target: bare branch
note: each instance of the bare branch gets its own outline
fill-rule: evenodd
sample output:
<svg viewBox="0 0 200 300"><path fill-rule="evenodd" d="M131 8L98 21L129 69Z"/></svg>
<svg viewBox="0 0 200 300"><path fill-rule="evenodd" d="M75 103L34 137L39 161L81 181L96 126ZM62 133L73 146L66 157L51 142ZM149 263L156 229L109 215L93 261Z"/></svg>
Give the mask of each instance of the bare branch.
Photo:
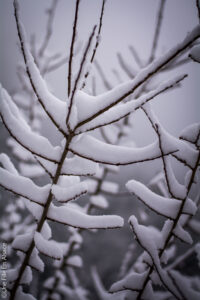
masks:
<svg viewBox="0 0 200 300"><path fill-rule="evenodd" d="M196 5L198 13L199 23L200 21L200 4L199 0L196 0Z"/></svg>
<svg viewBox="0 0 200 300"><path fill-rule="evenodd" d="M197 26L183 41L160 58L156 60L140 72L139 72L135 78L132 82L132 88L126 92L120 92L121 86L117 86L119 87L113 89L113 94L116 95L116 90L120 89L119 90L120 96L110 104L93 115L84 120L77 124L76 128L77 128L85 124L94 119L101 114L117 104L123 100L131 94L139 87L146 82L159 71L164 67L184 50L200 36L200 26ZM112 91L109 91L109 95L112 96Z"/></svg>
<svg viewBox="0 0 200 300"><path fill-rule="evenodd" d="M70 125L68 124L72 108L73 104L74 96L78 86L78 84L80 80L84 64L87 58L88 52L90 48L91 43L95 33L96 27L96 25L95 25L92 32L90 36L85 50L82 58L79 70L75 81L73 90L71 94L71 96L69 102L69 108L66 120L66 124L68 125L68 129L70 130Z"/></svg>
<svg viewBox="0 0 200 300"><path fill-rule="evenodd" d="M127 113L127 112L123 114L119 117L115 118L108 122L102 123L100 121L98 125L98 123L94 126L89 127L89 121L88 124L89 129L83 129L83 130L76 133L76 135L81 134L84 132L92 131L93 130L104 127L105 126L110 125L119 121L127 117L139 109L143 109L147 116L147 112L144 109L145 104L152 100L156 97L170 89L171 89L178 85L183 80L189 75L185 74L184 74L172 82L167 81L166 83L163 83L156 89L137 99L136 102L138 101L138 105L133 103L133 107L132 111L131 111ZM104 137L105 139L105 136L104 131L103 133L101 129L101 133ZM109 143L111 142L107 140L108 144ZM140 103L140 100L142 100L142 103Z"/></svg>
<svg viewBox="0 0 200 300"><path fill-rule="evenodd" d="M21 51L23 56L26 67L26 71L31 85L36 96L39 102L48 116L52 122L56 127L62 134L62 135L66 136L66 134L60 127L56 122L52 116L48 111L45 106L41 98L40 97L36 87L33 82L29 68L27 61L27 58L24 46L24 43L21 30L22 29L21 26L19 19L19 14L17 2L18 1L14 0L13 5L14 3L14 13L17 29L17 31L20 42L21 47Z"/></svg>
<svg viewBox="0 0 200 300"><path fill-rule="evenodd" d="M94 60L98 47L100 42L101 32L103 20L104 10L104 8L106 0L103 0L102 3L101 14L100 16L99 27L96 39L96 42L93 52L90 62L92 64ZM82 90L85 87L87 78L89 75L89 71L87 71L87 73L85 75L84 81L82 86Z"/></svg>
<svg viewBox="0 0 200 300"><path fill-rule="evenodd" d="M103 161L90 157L87 156L77 152L72 149L70 149L71 152L76 155L83 158L99 163L108 165L123 166L133 164L146 162L151 161L162 158L162 155L153 156L142 160L134 160L129 162L123 163L112 163L108 161ZM164 154L164 156L172 155L174 153L178 151L178 150L176 151L171 151Z"/></svg>
<svg viewBox="0 0 200 300"><path fill-rule="evenodd" d="M0 116L5 127L9 133L12 138L21 146L27 150L34 155L38 156L46 160L50 161L54 163L58 163L58 161L51 158L45 156L40 153L37 153L27 146L22 143L14 134L7 125L7 124L2 115L1 113Z"/></svg>
<svg viewBox="0 0 200 300"><path fill-rule="evenodd" d="M72 64L74 52L74 46L76 34L76 30L78 18L78 14L79 8L80 0L76 0L76 4L74 20L73 29L71 44L70 48L70 52L68 68L68 97L70 96L71 90L71 78L72 68Z"/></svg>

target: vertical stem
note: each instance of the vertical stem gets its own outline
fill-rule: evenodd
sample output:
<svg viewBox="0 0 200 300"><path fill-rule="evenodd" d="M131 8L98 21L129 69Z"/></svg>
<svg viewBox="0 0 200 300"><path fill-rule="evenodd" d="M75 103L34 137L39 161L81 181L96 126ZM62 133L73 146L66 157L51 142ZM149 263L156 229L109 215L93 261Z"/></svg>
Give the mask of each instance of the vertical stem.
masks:
<svg viewBox="0 0 200 300"><path fill-rule="evenodd" d="M72 68L72 64L74 52L74 46L76 34L76 30L78 18L78 12L79 8L80 0L77 0L76 3L75 14L74 19L73 30L71 44L70 48L70 52L68 68L68 97L70 96L71 90L71 80Z"/></svg>
<svg viewBox="0 0 200 300"><path fill-rule="evenodd" d="M35 243L33 239L27 251L23 262L19 270L18 278L17 278L13 287L10 294L10 300L14 300L16 293L25 270L28 265L30 257L35 246ZM69 150L69 146L73 138L73 135L70 135L66 143L66 145L62 154L61 159L57 167L56 173L52 181L52 185L57 184L61 171L64 161L67 155ZM36 231L40 232L46 219L49 208L53 198L53 194L52 194L51 190L50 190L42 215L38 223Z"/></svg>

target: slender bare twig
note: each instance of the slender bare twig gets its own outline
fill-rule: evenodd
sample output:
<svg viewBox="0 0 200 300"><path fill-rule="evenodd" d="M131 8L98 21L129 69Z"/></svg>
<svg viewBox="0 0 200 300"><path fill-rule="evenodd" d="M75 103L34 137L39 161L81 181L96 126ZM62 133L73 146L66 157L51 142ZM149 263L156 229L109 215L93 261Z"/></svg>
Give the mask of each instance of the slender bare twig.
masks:
<svg viewBox="0 0 200 300"><path fill-rule="evenodd" d="M37 98L39 103L40 103L43 108L45 112L48 116L52 122L56 127L62 134L62 135L66 137L66 134L60 127L49 112L48 111L43 103L43 102L39 95L35 85L33 81L28 67L26 54L24 48L22 35L20 29L20 24L18 18L18 12L16 4L16 1L14 0L14 14L16 22L17 29L17 33L20 41L21 52L23 56L24 62L25 62L27 75L29 79L30 83Z"/></svg>
<svg viewBox="0 0 200 300"><path fill-rule="evenodd" d="M151 94L149 97L147 97L144 103L135 107L133 111L125 114L124 115L113 120L109 122L92 127L86 130L77 132L76 135L82 134L83 132L87 132L95 130L99 128L101 129L101 128L112 124L117 122L133 113L139 109L141 109L147 114L145 111L144 107L146 103L147 103L159 95L167 91L168 90L173 88L179 84L183 80L189 75L185 74L183 76L173 83L166 86L162 89L158 91L155 90L155 93L152 95L152 92L150 92ZM105 134L101 132L103 135Z"/></svg>
<svg viewBox="0 0 200 300"><path fill-rule="evenodd" d="M34 151L27 146L25 145L21 142L20 141L14 134L7 125L6 121L5 121L3 116L2 115L1 113L0 115L1 119L5 127L9 133L10 136L21 146L27 150L34 155L38 156L46 160L50 161L54 163L58 163L58 161L45 156L39 153L34 152Z"/></svg>
<svg viewBox="0 0 200 300"><path fill-rule="evenodd" d="M133 80L133 86L130 90L126 92L121 96L109 105L102 109L98 111L98 112L77 124L76 128L77 128L94 119L101 114L119 103L123 100L130 95L142 85L145 83L156 74L172 60L175 58L192 43L198 38L199 38L200 34L197 29L196 35L195 33L190 39L183 40L185 42L181 44L172 51L168 52L168 55L167 55L161 59L158 60L146 67L146 69L141 71L135 78L135 80Z"/></svg>
<svg viewBox="0 0 200 300"><path fill-rule="evenodd" d="M199 0L196 0L196 5L198 13L199 23L200 21L200 4Z"/></svg>
<svg viewBox="0 0 200 300"><path fill-rule="evenodd" d="M88 42L82 58L79 70L76 78L69 102L68 113L67 112L66 124L68 124L68 128L70 132L71 131L70 127L69 122L71 111L73 104L74 96L78 86L78 84L80 80L81 76L85 61L86 61L89 49L90 49L91 43L95 33L96 27L96 25L95 25L91 34L88 40Z"/></svg>
<svg viewBox="0 0 200 300"><path fill-rule="evenodd" d="M92 64L94 60L98 47L100 42L101 32L103 22L104 8L106 0L103 0L102 3L101 13L100 18L98 32L96 38L96 42L95 46L93 50L92 56L90 62ZM89 72L88 70L84 77L84 81L82 86L82 90L85 87L87 78L89 76Z"/></svg>
<svg viewBox="0 0 200 300"><path fill-rule="evenodd" d="M71 44L70 49L69 61L68 68L68 97L70 96L71 90L71 84L72 64L74 52L74 47L76 34L76 30L78 19L78 15L80 0L76 0L76 4L74 20L73 29Z"/></svg>

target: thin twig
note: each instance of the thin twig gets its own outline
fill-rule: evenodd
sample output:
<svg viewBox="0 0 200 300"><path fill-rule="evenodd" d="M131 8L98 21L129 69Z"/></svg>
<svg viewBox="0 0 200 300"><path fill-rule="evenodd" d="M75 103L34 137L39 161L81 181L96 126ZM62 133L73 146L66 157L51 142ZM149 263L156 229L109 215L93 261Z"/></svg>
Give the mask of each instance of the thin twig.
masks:
<svg viewBox="0 0 200 300"><path fill-rule="evenodd" d="M43 108L45 112L48 116L52 122L56 127L62 134L62 135L66 137L66 133L62 130L53 117L48 111L43 103L43 102L39 95L36 87L34 83L33 82L30 71L28 66L26 52L25 54L24 43L21 31L20 32L19 14L16 0L14 0L14 14L17 28L17 32L19 39L21 48L21 52L26 66L26 70L30 83L37 98L39 103L40 103Z"/></svg>
<svg viewBox="0 0 200 300"><path fill-rule="evenodd" d="M199 23L200 21L200 1L198 0L196 0L196 5L198 13Z"/></svg>
<svg viewBox="0 0 200 300"><path fill-rule="evenodd" d="M70 96L71 90L71 84L72 68L72 64L74 52L74 47L76 34L76 30L78 19L78 15L80 0L77 0L76 3L75 14L74 19L73 30L71 43L70 50L69 60L68 69L68 97Z"/></svg>
<svg viewBox="0 0 200 300"><path fill-rule="evenodd" d="M95 47L94 47L92 55L90 62L92 64L94 60L96 54L100 41L101 31L103 22L104 8L106 0L103 0L102 3L102 5L100 19L98 32L97 34ZM87 78L89 75L89 71L87 71L87 73L85 75L84 81L82 86L82 90L85 87Z"/></svg>
<svg viewBox="0 0 200 300"><path fill-rule="evenodd" d="M75 81L73 90L71 94L71 96L69 102L69 107L66 120L66 124L68 124L68 128L70 132L71 131L69 123L70 116L73 104L74 96L78 86L78 84L80 80L84 64L87 58L88 52L90 48L91 43L95 33L96 27L96 25L95 25L91 34L88 40L88 42L82 58L79 70Z"/></svg>

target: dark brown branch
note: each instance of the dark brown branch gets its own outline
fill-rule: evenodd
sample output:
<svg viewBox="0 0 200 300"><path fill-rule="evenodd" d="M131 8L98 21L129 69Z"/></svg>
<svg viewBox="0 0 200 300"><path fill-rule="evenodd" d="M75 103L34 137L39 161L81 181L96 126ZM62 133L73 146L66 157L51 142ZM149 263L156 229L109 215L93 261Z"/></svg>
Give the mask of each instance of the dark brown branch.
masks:
<svg viewBox="0 0 200 300"><path fill-rule="evenodd" d="M70 129L69 120L73 104L74 96L78 86L78 84L80 80L84 64L87 58L88 52L90 48L91 43L95 33L96 27L96 25L95 25L91 34L88 40L88 42L82 58L80 66L75 82L73 90L71 94L71 96L69 102L69 108L66 120L66 123L68 127L68 128L70 132Z"/></svg>
<svg viewBox="0 0 200 300"><path fill-rule="evenodd" d="M196 5L198 13L199 23L200 21L200 4L199 0L196 0Z"/></svg>
<svg viewBox="0 0 200 300"><path fill-rule="evenodd" d="M46 108L42 100L39 95L36 87L33 82L29 68L27 63L27 59L24 47L24 43L20 29L19 16L19 14L17 6L17 2L18 1L14 0L13 5L14 3L14 13L16 24L17 29L17 33L19 38L21 49L22 54L26 67L27 76L28 76L30 83L37 98L39 103L40 103L45 112L48 116L52 122L56 127L62 134L62 135L66 137L66 134L60 127Z"/></svg>
<svg viewBox="0 0 200 300"><path fill-rule="evenodd" d="M191 166L183 159L179 157L175 154L172 154L173 157L187 167L192 170L192 166Z"/></svg>
<svg viewBox="0 0 200 300"><path fill-rule="evenodd" d="M77 198L78 198L87 193L87 190L84 191L83 191L80 193L75 195L74 197L66 199L61 201L57 200L55 196L54 196L56 200L60 203L66 203L76 199Z"/></svg>
<svg viewBox="0 0 200 300"><path fill-rule="evenodd" d="M94 47L92 55L90 62L92 64L94 60L96 54L100 41L99 41L101 33L102 26L103 22L104 8L106 0L103 0L102 3L102 5L100 19L98 32L97 34L95 47ZM82 90L85 87L87 78L89 75L89 71L87 71L87 73L85 75L84 81L82 86Z"/></svg>
<svg viewBox="0 0 200 300"><path fill-rule="evenodd" d="M162 157L161 153L160 155L149 158L148 158L141 160L133 161L125 163L112 163L104 161L101 161L97 159L89 157L86 156L81 154L82 153L78 153L71 149L69 149L73 154L86 159L99 163L109 165L107 164L112 165L119 166L124 165L128 165L133 164L146 162L155 160L160 158ZM172 151L162 154L165 156L171 155L179 150L175 150L177 151Z"/></svg>
<svg viewBox="0 0 200 300"><path fill-rule="evenodd" d="M37 200L31 199L31 198L27 196L17 192L11 189L4 186L5 185L0 184L0 186L9 192L13 193L15 195L29 200L30 201L35 203L43 207L44 207L44 204L36 201Z"/></svg>
<svg viewBox="0 0 200 300"><path fill-rule="evenodd" d="M159 128L158 124L155 124L155 129L158 137L159 143L159 147L161 152L163 165L164 173L167 186L169 193L173 199L174 196L172 191L171 188L169 181L167 169L166 162L165 162L163 149L161 137L159 130Z"/></svg>
<svg viewBox="0 0 200 300"><path fill-rule="evenodd" d="M133 192L130 193L135 196L136 196L137 199L141 202L152 211L161 216L171 220L174 220L174 218L167 216L159 212L155 209L153 208L144 201L143 200L143 199Z"/></svg>
<svg viewBox="0 0 200 300"><path fill-rule="evenodd" d="M157 265L154 258L149 250L150 249L148 249L143 245L141 240L138 236L134 229L133 225L130 221L130 225L133 232L135 236L137 241L142 248L147 252L151 259L154 267L159 277L159 278L163 285L176 299L181 300L171 289L165 282L157 267Z"/></svg>
<svg viewBox="0 0 200 300"><path fill-rule="evenodd" d="M185 198L180 202L181 204L179 211L176 218L173 223L173 225L166 239L162 249L160 250L159 254L159 258L161 258L168 245L170 241L172 236L173 236L173 232L178 223L180 218L182 214L183 208L187 199L194 181L194 179L200 160L200 151L194 168L187 187L187 192ZM149 270L148 274L142 289L138 297L137 296L137 300L141 299L141 297L144 291L146 286L150 279L150 275L152 274L153 270L153 265Z"/></svg>
<svg viewBox="0 0 200 300"><path fill-rule="evenodd" d="M41 154L37 153L33 151L28 147L21 143L15 136L7 125L2 115L0 113L0 116L5 127L10 135L20 146L24 148L28 151L33 155L35 156L35 155L40 157L46 160L50 161L54 163L58 163L59 162L55 160L44 156Z"/></svg>
<svg viewBox="0 0 200 300"><path fill-rule="evenodd" d="M73 29L71 44L70 48L70 52L68 68L68 97L70 96L71 90L71 84L72 68L72 64L74 52L74 47L76 34L76 30L78 18L78 14L79 8L80 0L76 0L76 4L74 20Z"/></svg>
<svg viewBox="0 0 200 300"><path fill-rule="evenodd" d="M35 158L37 162L42 168L45 172L45 173L49 175L50 178L53 179L53 176L46 168L39 160L40 159L37 159L36 155Z"/></svg>
<svg viewBox="0 0 200 300"><path fill-rule="evenodd" d="M157 92L155 90L155 94L152 95L146 99L144 103L138 106L137 105L133 111L126 114L107 123L102 124L88 129L83 132L85 132L92 131L96 129L101 128L105 126L107 126L117 122L127 117L131 114L138 110L138 109L142 109L144 111L150 121L150 119L146 111L144 108L145 104L147 103L159 95L165 92L170 89L174 88L176 86L189 75L185 74L175 82L170 85L167 86ZM77 133L76 134L76 135L84 133L81 131ZM101 133L105 140L105 134L101 132ZM107 142L110 143L110 140L109 142L107 138ZM155 129L153 125L154 131Z"/></svg>
<svg viewBox="0 0 200 300"><path fill-rule="evenodd" d="M99 111L98 112L77 124L76 128L77 128L89 122L95 118L111 108L112 107L116 105L130 95L136 90L143 84L145 83L159 71L164 67L172 60L176 57L192 43L198 38L199 38L199 32L198 32L189 40L188 40L178 48L175 48L175 51L172 51L169 55L158 64L150 64L145 71L144 75L138 80L136 82L130 90L121 96L114 102ZM140 73L136 77L137 79Z"/></svg>

